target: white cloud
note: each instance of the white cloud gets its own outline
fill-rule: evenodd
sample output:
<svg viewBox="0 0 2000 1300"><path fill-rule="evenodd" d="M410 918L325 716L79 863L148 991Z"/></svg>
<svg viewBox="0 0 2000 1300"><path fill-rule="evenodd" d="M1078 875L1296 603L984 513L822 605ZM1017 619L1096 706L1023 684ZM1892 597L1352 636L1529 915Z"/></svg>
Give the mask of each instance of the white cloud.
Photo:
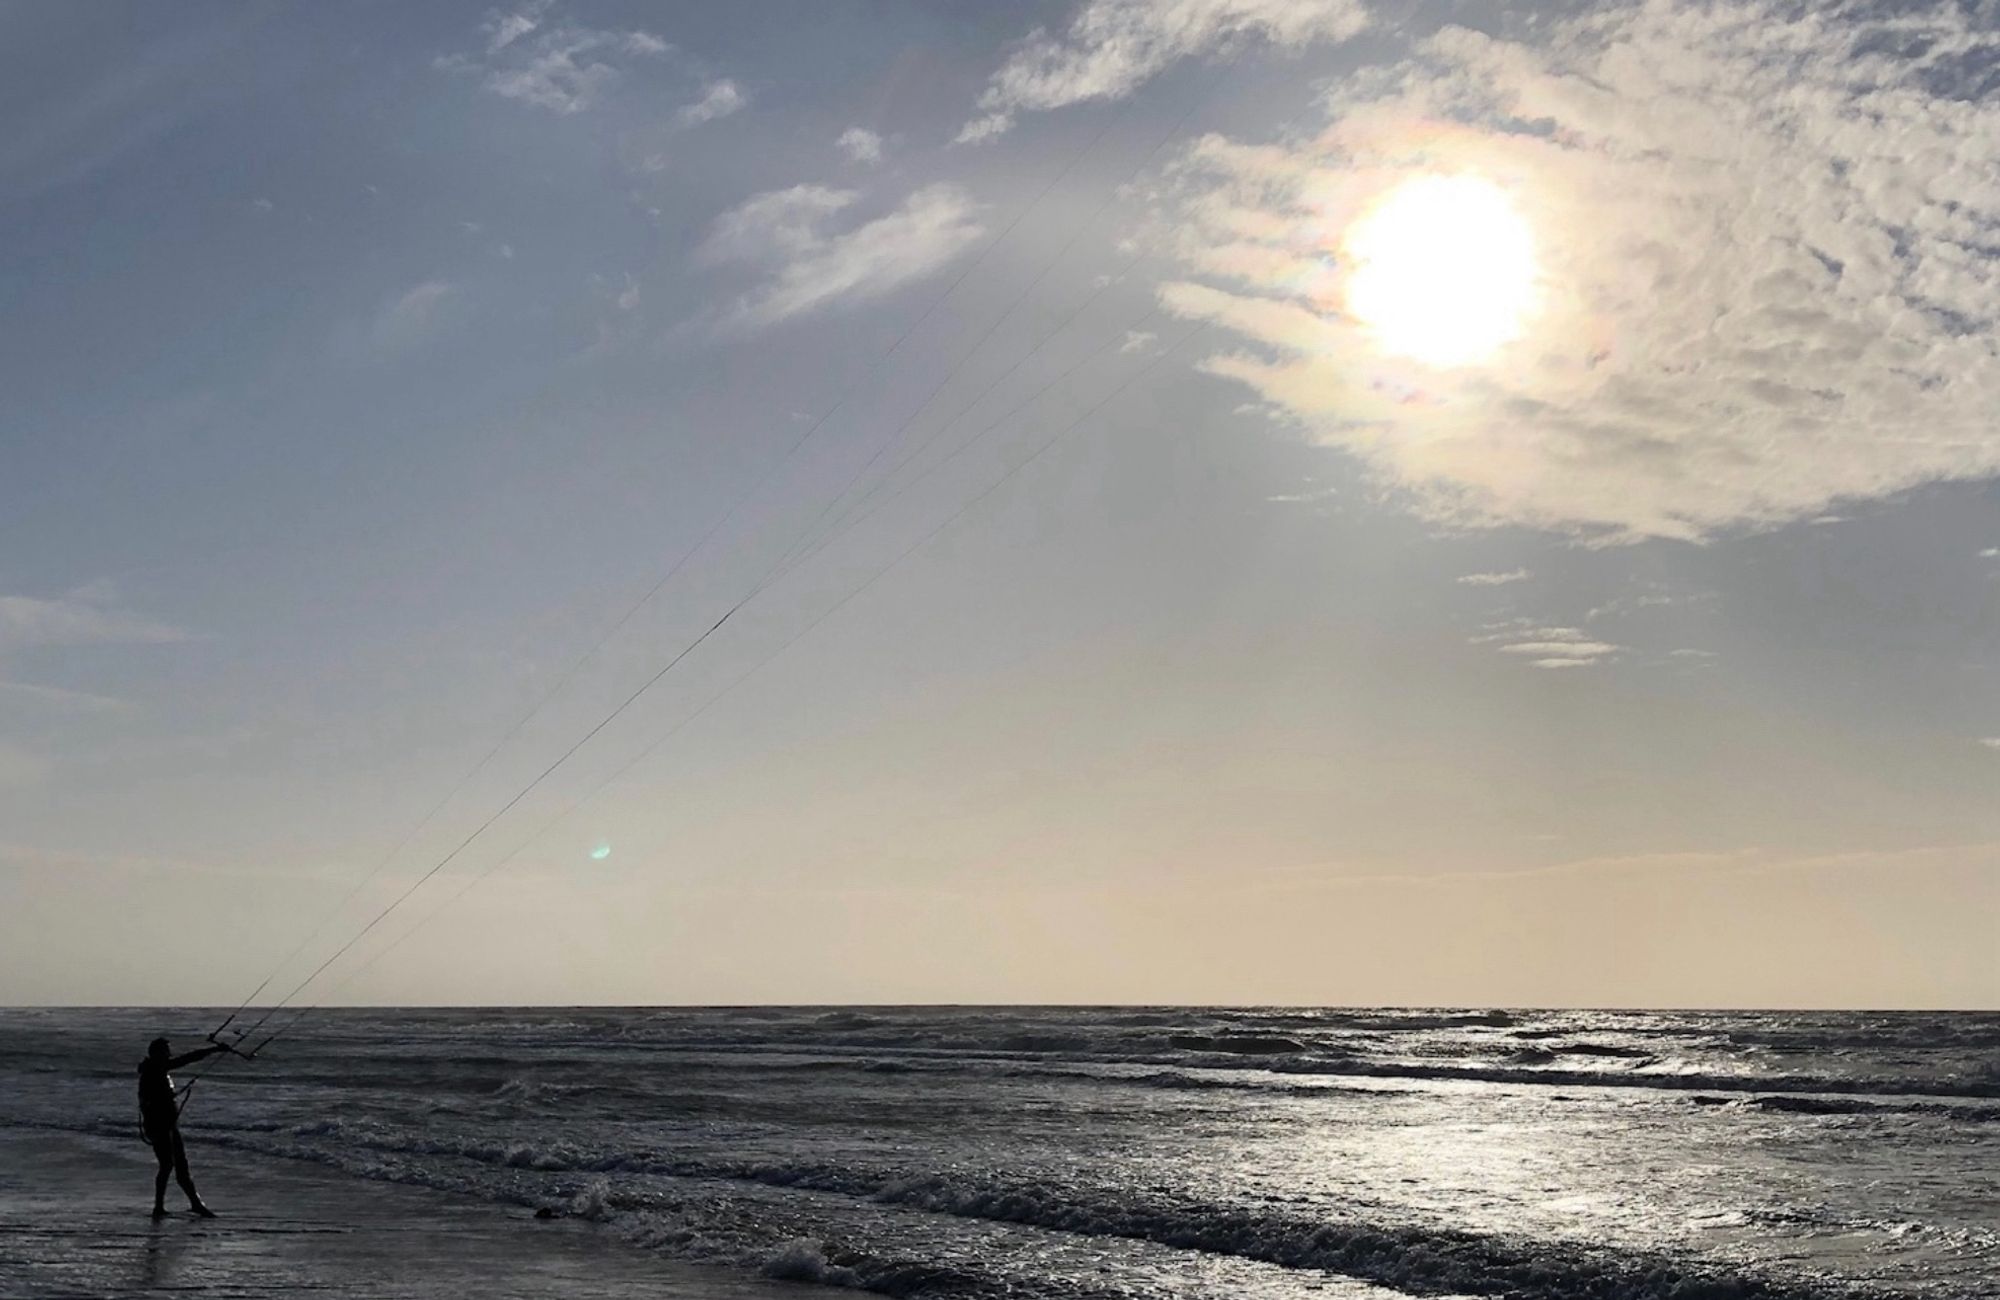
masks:
<svg viewBox="0 0 2000 1300"><path fill-rule="evenodd" d="M1326 130L1275 146L1206 139L1184 160L1185 203L1175 235L1187 278L1162 290L1171 311L1233 331L1244 347L1208 361L1330 444L1350 451L1426 515L1458 524L1518 524L1611 540L1700 537L1821 516L1836 502L1877 498L1926 483L2000 474L2000 237L2000 98L1949 84L2000 46L1948 7L1883 17L1754 3L1702 5L1656 0L1558 22L1533 46L1447 27L1406 63L1355 79L1335 94ZM1424 172L1472 172L1501 182L1538 235L1542 313L1489 364L1437 370L1384 357L1364 328L1342 315L1344 269L1325 255L1349 223L1401 179Z"/></svg>
<svg viewBox="0 0 2000 1300"><path fill-rule="evenodd" d="M761 194L717 219L697 255L711 263L746 263L764 268L765 284L738 302L725 316L727 326L753 329L834 305L877 297L933 272L963 252L982 232L972 200L958 187L939 183L913 192L898 209L837 234L827 231L833 220L858 201L858 193L809 184Z"/></svg>
<svg viewBox="0 0 2000 1300"><path fill-rule="evenodd" d="M0 655L15 651L78 646L172 644L192 639L184 629L122 609L112 586L97 582L59 597L0 596ZM0 676L0 696L35 704L74 709L103 710L123 707L123 701L86 691L46 685ZM16 751L10 761L16 776L29 771L39 772L39 762L24 751ZM0 785L9 779L0 772Z"/></svg>
<svg viewBox="0 0 2000 1300"><path fill-rule="evenodd" d="M488 37L487 49L489 53L497 52L535 29L539 24L541 15L547 8L546 4L529 5L524 11L504 14L498 13L490 14L482 26Z"/></svg>
<svg viewBox="0 0 2000 1300"><path fill-rule="evenodd" d="M512 13L491 16L481 29L488 38L480 55L456 54L438 58L434 65L442 70L476 76L494 94L564 115L581 112L600 102L621 80L625 63L662 57L673 49L667 42L645 31L598 30L570 24L543 25L546 3Z"/></svg>
<svg viewBox="0 0 2000 1300"><path fill-rule="evenodd" d="M1978 558L2000 558L2000 547L1988 547L1978 552Z"/></svg>
<svg viewBox="0 0 2000 1300"><path fill-rule="evenodd" d="M273 201L266 197L256 197L251 204L252 209L260 214L274 211L275 205Z"/></svg>
<svg viewBox="0 0 2000 1300"><path fill-rule="evenodd" d="M1456 582L1463 585L1484 586L1494 586L1508 584L1526 580L1532 576L1529 570L1521 567L1510 571L1498 572L1481 572L1462 575L1457 578Z"/></svg>
<svg viewBox="0 0 2000 1300"><path fill-rule="evenodd" d="M1256 39L1296 47L1312 41L1348 39L1367 25L1366 8L1357 0L1086 0L1060 38L1038 29L1022 42L993 76L977 104L982 114L967 124L957 137L962 144L988 139L1007 131L1019 112L1048 110L1082 102L1122 98L1175 62Z"/></svg>
<svg viewBox="0 0 2000 1300"><path fill-rule="evenodd" d="M1145 351L1157 340L1158 336L1155 332L1136 330L1128 330L1119 350L1122 354L1130 354Z"/></svg>
<svg viewBox="0 0 2000 1300"><path fill-rule="evenodd" d="M1624 651L1625 647L1597 639L1574 627L1538 625L1527 619L1515 619L1502 623L1489 625L1483 634L1471 638L1473 644L1493 645L1500 653L1528 658L1532 667L1546 669L1562 669L1592 666L1613 659Z"/></svg>
<svg viewBox="0 0 2000 1300"><path fill-rule="evenodd" d="M36 647L118 644L160 644L180 642L190 639L184 630L118 608L113 593L104 585L93 585L54 599L25 596L0 596L0 651Z"/></svg>
<svg viewBox="0 0 2000 1300"><path fill-rule="evenodd" d="M870 164L879 162L883 155L883 138L875 132L859 127L851 127L840 135L835 143L836 148L854 162Z"/></svg>
<svg viewBox="0 0 2000 1300"><path fill-rule="evenodd" d="M709 84L699 100L683 107L675 115L676 122L683 127L692 127L730 115L745 106L749 101L732 80L720 79Z"/></svg>
<svg viewBox="0 0 2000 1300"><path fill-rule="evenodd" d="M387 352L406 351L424 340L434 328L442 306L454 291L452 285L442 280L430 280L419 284L389 301L377 314L369 330L369 340L377 350Z"/></svg>
<svg viewBox="0 0 2000 1300"><path fill-rule="evenodd" d="M1980 744L1991 749L2000 750L2000 737L1984 737L1979 739Z"/></svg>

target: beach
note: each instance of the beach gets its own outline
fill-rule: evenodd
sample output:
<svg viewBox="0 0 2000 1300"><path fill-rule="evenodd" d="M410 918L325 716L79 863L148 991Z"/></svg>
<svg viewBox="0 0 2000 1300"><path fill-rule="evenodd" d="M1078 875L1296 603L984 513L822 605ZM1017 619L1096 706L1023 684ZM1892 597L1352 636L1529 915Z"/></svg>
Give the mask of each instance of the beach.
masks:
<svg viewBox="0 0 2000 1300"><path fill-rule="evenodd" d="M487 1300L570 1297L576 1300L625 1300L629 1297L707 1297L742 1300L801 1295L811 1290L720 1269L665 1260L621 1244L609 1230L582 1219L537 1220L529 1210L428 1190L359 1180L308 1162L209 1149L191 1150L198 1186L220 1217L206 1221L188 1214L178 1188L169 1187L169 1216L155 1221L147 1213L154 1162L141 1140L0 1126L0 1293L13 1300L159 1293L228 1297L287 1295L432 1298L475 1294Z"/></svg>

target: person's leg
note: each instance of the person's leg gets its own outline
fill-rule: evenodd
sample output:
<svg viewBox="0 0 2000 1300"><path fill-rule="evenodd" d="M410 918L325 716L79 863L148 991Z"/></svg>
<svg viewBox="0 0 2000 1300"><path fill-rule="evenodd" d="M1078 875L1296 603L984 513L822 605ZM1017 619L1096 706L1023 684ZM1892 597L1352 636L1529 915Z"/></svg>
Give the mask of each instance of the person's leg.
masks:
<svg viewBox="0 0 2000 1300"><path fill-rule="evenodd" d="M152 1212L155 1217L163 1216L166 1212L164 1206L164 1194L169 1177L174 1165L171 1144L163 1134L151 1134L152 1145L158 1164L155 1187L155 1198Z"/></svg>
<svg viewBox="0 0 2000 1300"><path fill-rule="evenodd" d="M181 1189L187 1197L190 1207L195 1213L204 1217L212 1217L212 1213L200 1199L190 1174L183 1141L177 1127L171 1139L174 1173Z"/></svg>

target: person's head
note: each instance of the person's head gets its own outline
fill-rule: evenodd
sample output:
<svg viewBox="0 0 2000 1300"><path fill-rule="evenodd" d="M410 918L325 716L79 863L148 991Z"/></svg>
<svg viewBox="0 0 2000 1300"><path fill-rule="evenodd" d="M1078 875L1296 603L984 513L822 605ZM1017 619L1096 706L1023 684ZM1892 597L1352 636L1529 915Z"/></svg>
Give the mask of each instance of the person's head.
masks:
<svg viewBox="0 0 2000 1300"><path fill-rule="evenodd" d="M149 1058L162 1059L170 1056L170 1043L165 1037L158 1037L151 1041L148 1051Z"/></svg>

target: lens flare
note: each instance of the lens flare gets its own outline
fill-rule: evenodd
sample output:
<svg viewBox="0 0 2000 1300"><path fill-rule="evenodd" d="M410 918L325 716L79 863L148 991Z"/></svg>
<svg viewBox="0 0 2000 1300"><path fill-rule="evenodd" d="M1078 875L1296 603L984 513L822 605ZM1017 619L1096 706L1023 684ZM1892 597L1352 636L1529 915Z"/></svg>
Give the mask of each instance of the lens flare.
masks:
<svg viewBox="0 0 2000 1300"><path fill-rule="evenodd" d="M1537 269L1532 231L1504 190L1491 182L1471 175L1428 175L1405 181L1391 190L1349 227L1341 244L1348 270L1345 286L1346 309L1385 352L1437 367L1461 366L1483 360L1519 335L1537 303Z"/></svg>
<svg viewBox="0 0 2000 1300"><path fill-rule="evenodd" d="M601 843L590 851L589 857L595 861L607 860L611 853L611 846L607 843Z"/></svg>

